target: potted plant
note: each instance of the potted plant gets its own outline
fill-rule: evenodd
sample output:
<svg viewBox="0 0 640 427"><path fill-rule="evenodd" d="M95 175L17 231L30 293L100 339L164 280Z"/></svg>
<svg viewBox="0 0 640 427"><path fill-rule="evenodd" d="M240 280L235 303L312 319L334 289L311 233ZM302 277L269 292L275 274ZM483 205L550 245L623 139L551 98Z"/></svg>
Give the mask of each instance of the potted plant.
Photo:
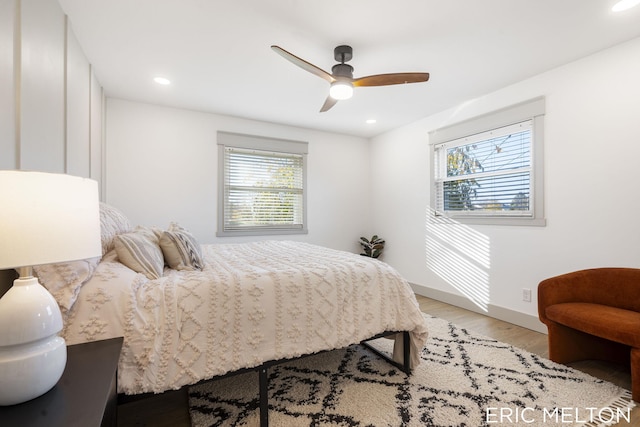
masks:
<svg viewBox="0 0 640 427"><path fill-rule="evenodd" d="M385 244L385 240L376 235L373 235L370 240L364 237L360 237L360 242L364 252L360 255L374 258L378 258L381 254L383 250Z"/></svg>

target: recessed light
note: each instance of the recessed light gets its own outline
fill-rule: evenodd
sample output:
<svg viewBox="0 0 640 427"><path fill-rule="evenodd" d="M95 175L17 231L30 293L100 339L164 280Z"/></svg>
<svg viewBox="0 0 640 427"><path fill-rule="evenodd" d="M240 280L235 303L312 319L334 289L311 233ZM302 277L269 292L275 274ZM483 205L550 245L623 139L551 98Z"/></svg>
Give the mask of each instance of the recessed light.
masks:
<svg viewBox="0 0 640 427"><path fill-rule="evenodd" d="M374 124L378 121L375 119L367 119L366 122L368 124Z"/></svg>
<svg viewBox="0 0 640 427"><path fill-rule="evenodd" d="M618 12L626 10L631 8L639 4L640 4L640 0L620 0L613 6L611 10L615 12Z"/></svg>
<svg viewBox="0 0 640 427"><path fill-rule="evenodd" d="M166 78L162 77L155 77L153 80L157 83L163 85L168 85L172 82Z"/></svg>

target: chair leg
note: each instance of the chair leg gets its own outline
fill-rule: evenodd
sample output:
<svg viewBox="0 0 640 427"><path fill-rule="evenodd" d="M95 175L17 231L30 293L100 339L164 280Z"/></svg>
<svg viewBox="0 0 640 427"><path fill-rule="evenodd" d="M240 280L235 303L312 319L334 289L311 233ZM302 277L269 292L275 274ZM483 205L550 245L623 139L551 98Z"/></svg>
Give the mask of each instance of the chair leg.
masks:
<svg viewBox="0 0 640 427"><path fill-rule="evenodd" d="M629 347L622 344L611 341L598 337L555 323L549 323L548 328L549 358L553 361L559 363L566 363L584 360L603 360L625 364L629 363Z"/></svg>
<svg viewBox="0 0 640 427"><path fill-rule="evenodd" d="M631 367L632 397L635 402L640 402L640 349L632 348L631 351Z"/></svg>
<svg viewBox="0 0 640 427"><path fill-rule="evenodd" d="M591 341L592 337L575 330L556 323L550 323L548 327L549 358L553 361L559 363L565 363L582 360L591 359L591 352L593 348Z"/></svg>

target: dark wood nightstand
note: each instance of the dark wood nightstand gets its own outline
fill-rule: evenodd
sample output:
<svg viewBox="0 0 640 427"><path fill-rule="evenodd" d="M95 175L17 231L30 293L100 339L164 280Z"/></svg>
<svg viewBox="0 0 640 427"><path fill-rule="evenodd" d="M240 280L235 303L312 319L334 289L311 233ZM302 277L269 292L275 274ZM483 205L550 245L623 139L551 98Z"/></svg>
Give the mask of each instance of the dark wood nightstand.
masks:
<svg viewBox="0 0 640 427"><path fill-rule="evenodd" d="M48 427L65 426L91 427L106 426L117 426L117 369L123 337L67 346L67 366L61 378L51 390L36 399L16 405L8 406L0 406L0 425L8 427L44 426Z"/></svg>

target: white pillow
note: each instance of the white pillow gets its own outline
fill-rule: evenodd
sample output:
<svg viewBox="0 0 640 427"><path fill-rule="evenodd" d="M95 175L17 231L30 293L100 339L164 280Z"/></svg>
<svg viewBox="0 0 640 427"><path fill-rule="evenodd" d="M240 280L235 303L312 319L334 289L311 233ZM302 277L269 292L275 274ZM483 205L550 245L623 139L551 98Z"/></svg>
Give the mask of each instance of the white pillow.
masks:
<svg viewBox="0 0 640 427"><path fill-rule="evenodd" d="M110 250L114 248L114 239L116 235L129 232L133 229L127 217L120 211L114 207L102 202L101 201L100 206L101 240L102 244L102 255L104 255Z"/></svg>
<svg viewBox="0 0 640 427"><path fill-rule="evenodd" d="M99 257L77 261L53 264L34 266L33 269L41 284L46 287L56 300L61 309L67 312L71 309L77 298L82 286L91 278L101 258Z"/></svg>
<svg viewBox="0 0 640 427"><path fill-rule="evenodd" d="M120 234L116 235L114 239L115 250L121 263L133 270L144 275L151 280L157 279L163 275L164 261L163 255L158 243L158 239L153 230L141 227L137 227L133 232Z"/></svg>
<svg viewBox="0 0 640 427"><path fill-rule="evenodd" d="M188 231L179 226L177 223L171 223L169 229L161 235L159 242L167 265L171 268L177 270L202 270L203 264L200 245L193 235Z"/></svg>

